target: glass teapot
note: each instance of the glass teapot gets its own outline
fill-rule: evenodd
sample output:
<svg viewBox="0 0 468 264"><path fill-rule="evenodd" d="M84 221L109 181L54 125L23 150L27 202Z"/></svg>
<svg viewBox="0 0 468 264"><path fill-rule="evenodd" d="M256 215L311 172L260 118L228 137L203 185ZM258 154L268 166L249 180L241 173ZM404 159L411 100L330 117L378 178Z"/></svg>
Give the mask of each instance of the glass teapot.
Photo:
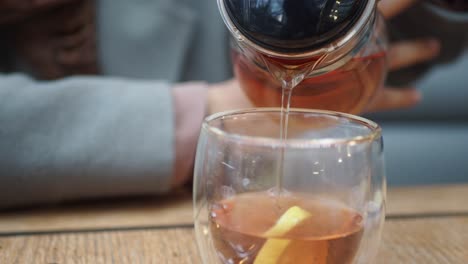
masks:
<svg viewBox="0 0 468 264"><path fill-rule="evenodd" d="M383 85L387 72L387 40L384 20L377 11L377 0L252 0L217 0L223 18L232 35L232 55L235 73L243 90L256 107L277 107L282 105L282 88L292 89L291 107L333 110L357 114L363 112L368 104Z"/></svg>

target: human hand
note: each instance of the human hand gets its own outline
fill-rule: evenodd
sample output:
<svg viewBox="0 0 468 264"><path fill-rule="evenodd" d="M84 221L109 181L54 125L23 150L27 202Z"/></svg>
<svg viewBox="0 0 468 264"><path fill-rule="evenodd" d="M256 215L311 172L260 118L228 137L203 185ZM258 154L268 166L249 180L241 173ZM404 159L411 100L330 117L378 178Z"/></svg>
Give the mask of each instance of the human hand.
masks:
<svg viewBox="0 0 468 264"><path fill-rule="evenodd" d="M389 64L389 70L396 70L434 59L439 53L440 49L440 45L438 41L434 39L421 39L417 40L410 40L391 44L388 54ZM378 92L375 98L370 104L366 112L373 112L406 108L411 107L417 104L421 99L421 93L413 87L386 87ZM379 4L379 10L387 20L399 14L419 1L420 0L382 0Z"/></svg>
<svg viewBox="0 0 468 264"><path fill-rule="evenodd" d="M71 2L77 0L0 0L0 24L4 24L15 23L32 15L38 12Z"/></svg>
<svg viewBox="0 0 468 264"><path fill-rule="evenodd" d="M421 39L423 40L411 40L395 43L391 45L388 53L389 65L389 70L396 70L433 59L439 54L440 46L439 41L431 39L429 40ZM212 113L240 108L255 107L240 88L239 83L235 80L229 81L216 85L209 91L209 112ZM373 112L405 108L411 107L415 105L421 100L421 93L413 87L387 87L379 91L375 98L370 104L366 112ZM390 19L395 16L403 12L419 0L382 0L379 4L380 11L386 19Z"/></svg>
<svg viewBox="0 0 468 264"><path fill-rule="evenodd" d="M239 83L236 79L232 79L227 81L217 84L212 85L208 90L208 113L209 115L220 112L237 109L252 108L254 106L240 87Z"/></svg>
<svg viewBox="0 0 468 264"><path fill-rule="evenodd" d="M70 75L81 74L98 74L95 23L95 1L91 0L45 0L41 1L37 0L37 2L43 2L51 5L61 3L63 4L36 14L32 17L21 22L13 26L12 33L12 37L18 58L31 69L35 77L42 79L55 79Z"/></svg>

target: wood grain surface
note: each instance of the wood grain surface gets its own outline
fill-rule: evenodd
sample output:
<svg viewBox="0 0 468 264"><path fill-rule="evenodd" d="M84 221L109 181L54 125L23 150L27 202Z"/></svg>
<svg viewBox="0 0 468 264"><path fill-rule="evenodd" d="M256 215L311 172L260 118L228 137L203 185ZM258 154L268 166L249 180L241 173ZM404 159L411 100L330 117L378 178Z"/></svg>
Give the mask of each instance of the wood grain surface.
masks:
<svg viewBox="0 0 468 264"><path fill-rule="evenodd" d="M23 235L0 237L0 263L130 263L168 263L172 264L201 263L198 255L192 228L173 228L167 228L125 231L79 232L33 235ZM433 217L435 218L390 220L385 225L383 240L379 254L375 263L423 263L427 264L456 263L464 264L468 263L468 217Z"/></svg>
<svg viewBox="0 0 468 264"><path fill-rule="evenodd" d="M420 215L443 214L447 214L468 213L468 185L464 184L459 185L431 186L405 187L391 188L388 192L387 215Z"/></svg>
<svg viewBox="0 0 468 264"><path fill-rule="evenodd" d="M0 234L8 234L22 232L39 232L84 230L107 229L139 227L186 225L193 224L192 202L190 193L186 192L179 192L170 197L150 197L125 200L119 200L92 202L26 210L0 212Z"/></svg>
<svg viewBox="0 0 468 264"><path fill-rule="evenodd" d="M13 211L0 213L0 234L12 234L24 232L39 232L112 229L189 225L193 223L191 194L185 191L181 191L169 197L150 197L127 200L119 200L83 203L28 210ZM387 213L388 217L416 217L436 215L468 214L468 185L455 185L449 186L412 187L391 189L388 192Z"/></svg>

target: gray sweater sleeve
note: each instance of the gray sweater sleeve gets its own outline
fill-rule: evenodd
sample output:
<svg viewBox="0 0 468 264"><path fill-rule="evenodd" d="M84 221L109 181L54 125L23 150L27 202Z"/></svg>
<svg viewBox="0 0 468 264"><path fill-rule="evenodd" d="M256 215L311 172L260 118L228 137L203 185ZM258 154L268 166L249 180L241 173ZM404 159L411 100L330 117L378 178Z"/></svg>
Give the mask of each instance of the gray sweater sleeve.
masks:
<svg viewBox="0 0 468 264"><path fill-rule="evenodd" d="M174 119L172 98L169 84L155 81L137 81L112 78L76 77L50 82L39 82L20 74L0 75L0 208L41 203L50 203L76 199L104 197L139 194L153 194L167 191L170 185L174 155Z"/></svg>

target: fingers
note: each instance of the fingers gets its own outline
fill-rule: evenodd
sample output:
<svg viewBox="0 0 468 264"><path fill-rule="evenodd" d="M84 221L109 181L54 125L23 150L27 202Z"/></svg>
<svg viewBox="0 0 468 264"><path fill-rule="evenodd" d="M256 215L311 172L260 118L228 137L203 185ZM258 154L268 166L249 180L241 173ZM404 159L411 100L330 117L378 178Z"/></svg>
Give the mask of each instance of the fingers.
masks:
<svg viewBox="0 0 468 264"><path fill-rule="evenodd" d="M0 0L0 10L18 11L22 10L23 11L30 9L34 9L47 7L59 5L64 4L68 2L75 1L73 0L32 0L34 1L28 0Z"/></svg>
<svg viewBox="0 0 468 264"><path fill-rule="evenodd" d="M208 92L208 113L211 114L215 113L229 110L245 108L249 108L253 107L250 101L246 95L240 87L239 82L235 79L230 80L222 83L212 85Z"/></svg>
<svg viewBox="0 0 468 264"><path fill-rule="evenodd" d="M440 45L439 41L434 39L428 40L406 41L396 43L391 46L388 55L389 62L389 66L390 70L394 70L409 66L416 64L434 59L438 55L440 51Z"/></svg>
<svg viewBox="0 0 468 264"><path fill-rule="evenodd" d="M374 112L399 109L408 108L412 107L416 105L420 102L422 97L421 93L417 90L413 88L385 88L380 92L369 106L366 112Z"/></svg>
<svg viewBox="0 0 468 264"><path fill-rule="evenodd" d="M52 22L61 21L60 25L56 25L56 33L59 35L65 35L72 34L79 30L88 22L93 18L95 14L94 9L94 1L90 0L84 0L76 2L64 6L60 9L55 11L56 15Z"/></svg>
<svg viewBox="0 0 468 264"><path fill-rule="evenodd" d="M390 49L388 54L390 70L394 70L409 66L434 59L440 53L440 43L436 40L432 39L428 40L406 41L393 44ZM389 88L387 87L380 92L369 106L368 112L385 111L412 107L419 103L421 99L421 93L413 88ZM420 0L380 0L378 7L385 18L388 19L398 15L418 2Z"/></svg>
<svg viewBox="0 0 468 264"><path fill-rule="evenodd" d="M68 5L48 10L36 15L33 19L27 20L17 26L15 33L15 44L17 48L17 53L28 59L27 62L36 72L38 77L42 79L54 79L68 75L75 74L94 74L98 73L95 26L94 0L81 0ZM68 0L62 0L63 3Z"/></svg>
<svg viewBox="0 0 468 264"><path fill-rule="evenodd" d="M394 44L391 47L388 54L390 71L413 65L433 59L440 53L440 42L434 39L429 40L405 41ZM368 112L373 112L409 108L418 104L421 99L421 94L417 89L404 87L398 88L389 88L387 87L380 92L369 106Z"/></svg>
<svg viewBox="0 0 468 264"><path fill-rule="evenodd" d="M419 1L420 0L381 0L379 3L378 7L380 11L386 19L392 18L393 17L399 14Z"/></svg>
<svg viewBox="0 0 468 264"><path fill-rule="evenodd" d="M81 0L0 0L0 25L9 24L13 24L23 20L32 16L40 12L49 10L61 5L67 4L67 3Z"/></svg>

